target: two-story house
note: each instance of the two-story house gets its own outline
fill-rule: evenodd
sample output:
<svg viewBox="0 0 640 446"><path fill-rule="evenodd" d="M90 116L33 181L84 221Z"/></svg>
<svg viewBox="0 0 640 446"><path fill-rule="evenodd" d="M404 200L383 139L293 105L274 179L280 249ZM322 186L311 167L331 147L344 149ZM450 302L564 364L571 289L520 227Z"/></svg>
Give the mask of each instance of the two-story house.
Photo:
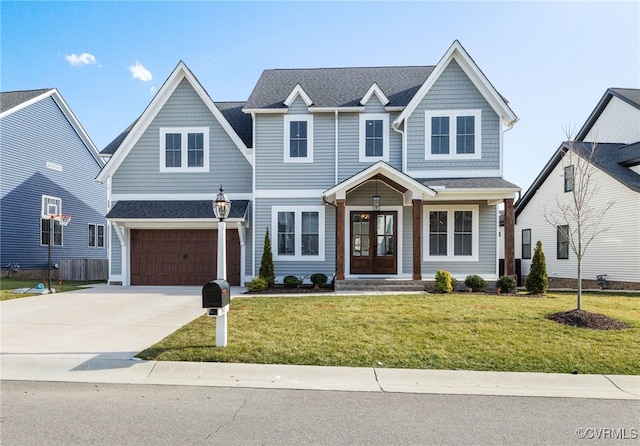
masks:
<svg viewBox="0 0 640 446"><path fill-rule="evenodd" d="M202 284L216 272L217 223L210 205L221 183L233 203L228 221L228 279L233 284L240 284L258 275L265 234L269 229L277 278L321 272L335 278L337 288L356 278L415 281L432 280L437 270L444 269L461 279L472 273L494 281L498 274L498 206L504 203L507 221L513 222L513 201L520 188L502 178L503 132L515 124L517 117L457 40L435 66L357 68L281 69L264 71L246 103L215 103L182 61L178 65L139 119L102 152L112 156L97 180L108 183L112 232L110 281L126 284ZM513 224L507 224L506 250L513 265Z"/></svg>
<svg viewBox="0 0 640 446"><path fill-rule="evenodd" d="M62 260L74 260L73 270L54 270L53 278L57 278L62 271L62 278L85 279L106 279L107 244L105 187L95 182L95 177L104 165L97 149L74 114L57 89L0 92L0 265L9 273L20 267L19 277L31 276L39 279L47 276L50 249L53 266L59 266ZM54 217L61 214L71 215L71 222L65 227Z"/></svg>
<svg viewBox="0 0 640 446"><path fill-rule="evenodd" d="M605 93L577 134L574 141L561 144L527 191L516 204L516 256L521 259L523 277L528 275L536 242L541 240L545 254L550 287L576 287L577 273L577 261L575 253L569 248L567 233L576 229L576 222L566 221L566 229L552 226L543 216L549 214L560 205L573 202L574 177L586 171L576 167L578 159L586 167L586 160L590 159L590 189L593 193L587 202L594 215L610 206L599 225L604 230L589 245L581 265L584 287L594 288L600 285L597 277L606 275L606 287L615 288L640 289L640 89L610 88ZM596 219L590 219L587 224L597 223Z"/></svg>

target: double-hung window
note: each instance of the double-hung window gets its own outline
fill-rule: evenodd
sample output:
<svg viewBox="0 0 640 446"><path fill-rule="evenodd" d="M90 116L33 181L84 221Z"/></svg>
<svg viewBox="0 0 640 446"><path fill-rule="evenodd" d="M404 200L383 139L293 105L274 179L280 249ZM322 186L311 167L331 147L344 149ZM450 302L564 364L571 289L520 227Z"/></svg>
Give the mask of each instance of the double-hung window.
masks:
<svg viewBox="0 0 640 446"><path fill-rule="evenodd" d="M105 246L104 244L105 236L104 238L105 230L105 225L89 224L88 227L88 247L102 248Z"/></svg>
<svg viewBox="0 0 640 446"><path fill-rule="evenodd" d="M303 260L318 261L324 260L324 208L315 206L308 207L294 206L283 206L272 208L272 224L275 241L274 260L287 261L299 261Z"/></svg>
<svg viewBox="0 0 640 446"><path fill-rule="evenodd" d="M389 161L389 115L380 113L364 113L359 116L360 122L360 143L359 162Z"/></svg>
<svg viewBox="0 0 640 446"><path fill-rule="evenodd" d="M53 241L52 246L63 246L63 227L59 220L51 219L52 215L62 215L62 205L61 198L44 195L42 196L41 215L41 236L40 244L45 246L49 244L51 224L53 224Z"/></svg>
<svg viewBox="0 0 640 446"><path fill-rule="evenodd" d="M160 128L160 171L165 172L208 172L209 168L209 131L208 127L195 127L191 128Z"/></svg>
<svg viewBox="0 0 640 446"><path fill-rule="evenodd" d="M569 225L561 225L557 227L557 259L569 259Z"/></svg>
<svg viewBox="0 0 640 446"><path fill-rule="evenodd" d="M479 208L477 205L460 207L451 207L447 206L439 207L425 207L425 213L424 220L429 223L424 227L425 234L423 238L425 243L424 252L424 260L439 261L478 261Z"/></svg>
<svg viewBox="0 0 640 446"><path fill-rule="evenodd" d="M313 115L285 115L284 120L284 162L289 163L313 163Z"/></svg>
<svg viewBox="0 0 640 446"><path fill-rule="evenodd" d="M531 259L531 229L523 229L521 235L521 253L522 259Z"/></svg>
<svg viewBox="0 0 640 446"><path fill-rule="evenodd" d="M477 159L481 158L481 110L453 110L439 111L427 110L425 114L425 159L437 160L450 158Z"/></svg>

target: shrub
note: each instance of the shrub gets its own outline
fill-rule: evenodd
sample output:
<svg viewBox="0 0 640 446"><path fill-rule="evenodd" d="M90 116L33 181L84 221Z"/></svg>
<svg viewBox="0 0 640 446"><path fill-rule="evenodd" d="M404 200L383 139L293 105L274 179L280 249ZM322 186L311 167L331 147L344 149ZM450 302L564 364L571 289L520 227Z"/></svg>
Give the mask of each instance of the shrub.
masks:
<svg viewBox="0 0 640 446"><path fill-rule="evenodd" d="M442 293L448 293L453 290L452 283L452 279L451 275L448 271L442 270L437 270L435 277L435 281L436 291Z"/></svg>
<svg viewBox="0 0 640 446"><path fill-rule="evenodd" d="M504 275L506 276L502 276L497 280L496 285L497 289L498 289L503 293L509 293L515 290L516 288L516 284L514 280L509 276Z"/></svg>
<svg viewBox="0 0 640 446"><path fill-rule="evenodd" d="M275 274L270 240L268 227L267 227L264 240L264 245L259 272L259 277L262 277L267 283L268 287L272 287L275 283Z"/></svg>
<svg viewBox="0 0 640 446"><path fill-rule="evenodd" d="M302 283L302 280L297 277L292 275L289 275L284 277L283 281L286 287L289 288L295 288L299 287Z"/></svg>
<svg viewBox="0 0 640 446"><path fill-rule="evenodd" d="M485 288L486 286L486 282L484 279L477 275L468 275L465 279L464 283L467 288L471 288L473 292L474 291L479 291Z"/></svg>
<svg viewBox="0 0 640 446"><path fill-rule="evenodd" d="M548 285L548 278L546 268L546 261L544 253L542 249L542 243L538 239L536 246L529 273L526 280L525 286L527 291L538 294L543 294L547 291Z"/></svg>
<svg viewBox="0 0 640 446"><path fill-rule="evenodd" d="M267 289L269 286L266 280L262 277L257 277L247 284L247 289L250 291L261 291Z"/></svg>
<svg viewBox="0 0 640 446"><path fill-rule="evenodd" d="M315 273L310 276L310 280L315 286L322 287L326 285L328 278L326 274L322 273Z"/></svg>
<svg viewBox="0 0 640 446"><path fill-rule="evenodd" d="M455 290L457 286L458 282L458 280L456 278L452 277L451 276L451 280L452 290Z"/></svg>

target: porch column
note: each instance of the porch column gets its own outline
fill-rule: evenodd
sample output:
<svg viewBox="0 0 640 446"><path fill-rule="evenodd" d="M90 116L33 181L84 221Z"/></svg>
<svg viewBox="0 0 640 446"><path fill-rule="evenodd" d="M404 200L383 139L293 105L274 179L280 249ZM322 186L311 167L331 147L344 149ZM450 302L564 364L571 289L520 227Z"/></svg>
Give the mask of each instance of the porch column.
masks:
<svg viewBox="0 0 640 446"><path fill-rule="evenodd" d="M418 199L412 200L413 210L413 280L422 280L421 267L421 248L422 244L421 240L422 228L422 201Z"/></svg>
<svg viewBox="0 0 640 446"><path fill-rule="evenodd" d="M345 242L345 199L336 199L336 216L337 220L336 225L336 280L345 280L345 262L344 258Z"/></svg>
<svg viewBox="0 0 640 446"><path fill-rule="evenodd" d="M504 274L508 276L515 276L515 257L514 248L515 216L514 212L513 199L504 199Z"/></svg>

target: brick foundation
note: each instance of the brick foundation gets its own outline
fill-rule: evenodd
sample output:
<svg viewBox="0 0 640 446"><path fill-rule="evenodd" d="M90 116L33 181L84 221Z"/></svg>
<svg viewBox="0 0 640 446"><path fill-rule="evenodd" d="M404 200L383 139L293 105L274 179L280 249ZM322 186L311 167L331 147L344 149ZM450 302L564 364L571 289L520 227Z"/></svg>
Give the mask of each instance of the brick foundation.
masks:
<svg viewBox="0 0 640 446"><path fill-rule="evenodd" d="M573 278L565 278L549 277L549 289L577 289L577 280ZM628 282L607 280L606 283L605 288L615 290L625 290L640 291L640 282ZM600 286L595 279L582 279L582 286L583 290L600 289ZM526 276L523 276L522 282L523 286L526 282Z"/></svg>

